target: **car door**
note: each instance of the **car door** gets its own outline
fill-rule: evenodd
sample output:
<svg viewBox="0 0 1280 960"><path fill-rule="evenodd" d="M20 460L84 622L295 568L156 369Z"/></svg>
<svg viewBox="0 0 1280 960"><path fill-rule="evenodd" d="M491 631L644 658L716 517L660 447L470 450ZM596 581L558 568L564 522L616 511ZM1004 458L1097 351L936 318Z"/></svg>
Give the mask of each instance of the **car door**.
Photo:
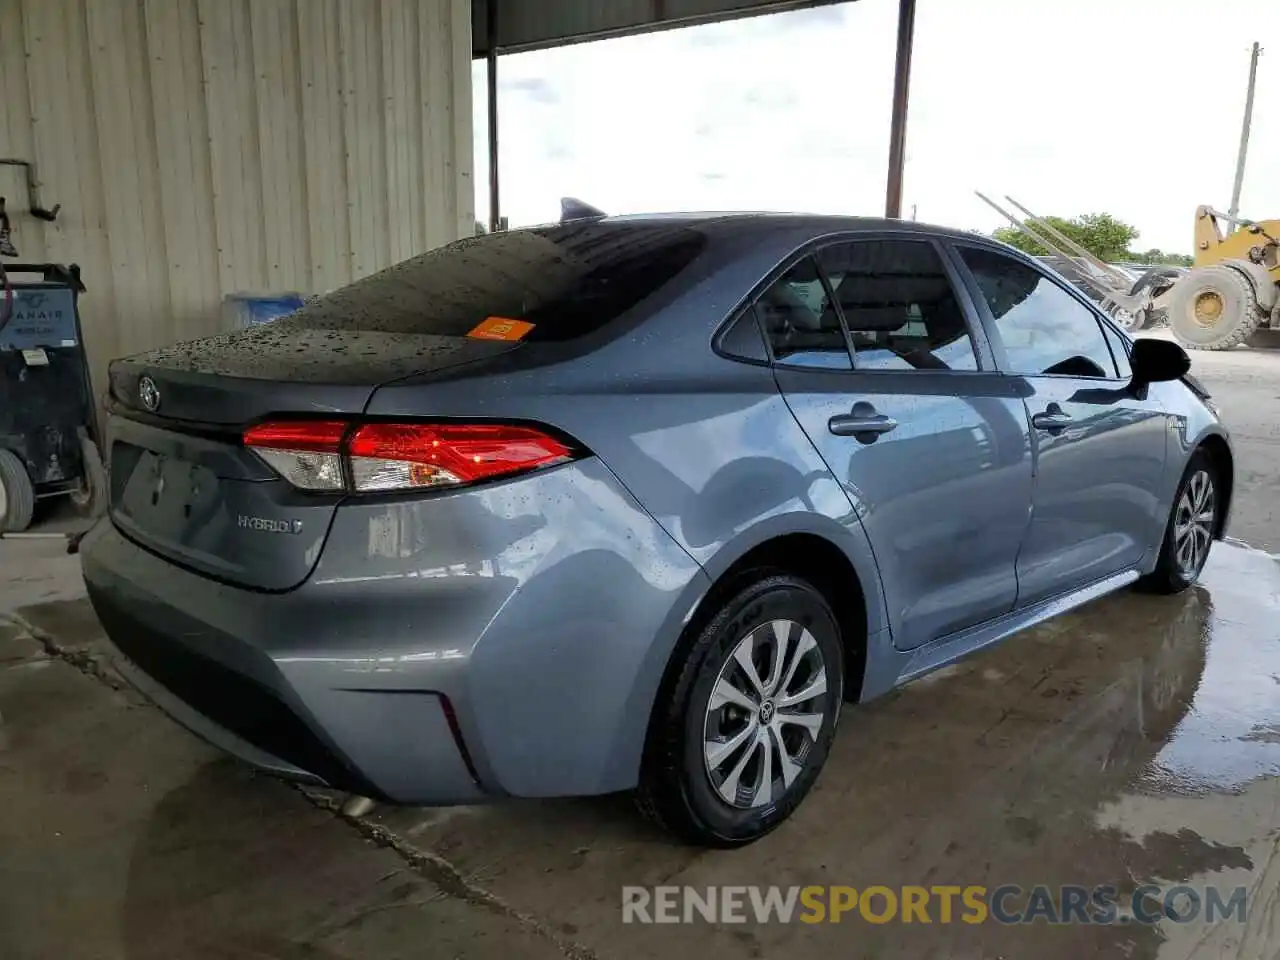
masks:
<svg viewBox="0 0 1280 960"><path fill-rule="evenodd" d="M1010 378L999 375L973 316L967 294L959 297L939 249L929 238L875 237L828 244L793 265L757 299L755 310L769 341L777 383L792 412L847 493L867 533L881 577L895 645L906 650L1008 612L1017 598L1016 556L1025 531L1031 500L1030 442L1024 409Z"/></svg>
<svg viewBox="0 0 1280 960"><path fill-rule="evenodd" d="M1019 606L1031 604L1139 565L1148 550L1157 549L1163 522L1159 500L1166 453L1168 420L1163 409L1144 392L1130 391L1127 355L1121 357L1121 370L1104 331L1106 321L1080 297L1034 266L993 248L957 245L957 251L969 274L999 366L1026 384L1025 403L1032 427L1035 475L1032 517L1018 558Z"/></svg>

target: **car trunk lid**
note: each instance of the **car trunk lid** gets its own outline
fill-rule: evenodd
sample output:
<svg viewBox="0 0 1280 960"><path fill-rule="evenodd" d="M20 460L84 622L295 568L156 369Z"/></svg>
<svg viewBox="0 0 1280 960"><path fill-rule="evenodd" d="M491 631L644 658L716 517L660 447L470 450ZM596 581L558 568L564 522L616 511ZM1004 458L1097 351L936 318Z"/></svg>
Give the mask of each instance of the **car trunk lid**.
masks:
<svg viewBox="0 0 1280 960"><path fill-rule="evenodd" d="M515 344L453 337L283 328L216 337L113 362L109 375L113 414L109 423L111 515L117 527L136 542L183 567L233 584L271 591L289 590L303 582L315 565L341 494L307 493L292 487L241 441L244 427L271 415L306 416L334 419L357 418L378 385L412 374L422 374L485 360L513 348Z"/></svg>
<svg viewBox="0 0 1280 960"><path fill-rule="evenodd" d="M183 343L113 362L110 369L111 400L123 409L175 421L239 426L266 415L283 411L296 414L360 413L373 390L382 383L412 375L442 370L487 359L513 348L518 344L451 336L359 330L332 330L289 327L280 322L245 331ZM151 382L144 392L143 377Z"/></svg>

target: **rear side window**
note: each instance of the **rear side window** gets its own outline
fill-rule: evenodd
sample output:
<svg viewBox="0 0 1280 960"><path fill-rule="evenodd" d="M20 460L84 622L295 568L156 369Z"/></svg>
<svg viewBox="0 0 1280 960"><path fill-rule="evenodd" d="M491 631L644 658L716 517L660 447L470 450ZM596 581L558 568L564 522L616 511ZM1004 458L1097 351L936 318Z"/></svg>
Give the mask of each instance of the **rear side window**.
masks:
<svg viewBox="0 0 1280 960"><path fill-rule="evenodd" d="M806 256L765 291L755 303L756 316L769 342L775 362L791 366L841 370L852 369L847 343L837 314L813 259Z"/></svg>
<svg viewBox="0 0 1280 960"><path fill-rule="evenodd" d="M762 363L768 363L768 353L755 316L754 307L749 306L740 315L725 331L721 336L718 343L719 350L729 356L748 361Z"/></svg>
<svg viewBox="0 0 1280 960"><path fill-rule="evenodd" d="M967 323L936 249L927 240L875 239L837 244L823 249L818 258L843 315L855 349L855 367L860 370L978 370L977 360Z"/></svg>
<svg viewBox="0 0 1280 960"><path fill-rule="evenodd" d="M468 238L440 247L337 290L276 323L303 328L463 336L491 317L519 320L532 325L520 339L528 341L564 341L587 335L611 323L677 278L703 252L707 241L701 232L682 224L594 222L558 225Z"/></svg>

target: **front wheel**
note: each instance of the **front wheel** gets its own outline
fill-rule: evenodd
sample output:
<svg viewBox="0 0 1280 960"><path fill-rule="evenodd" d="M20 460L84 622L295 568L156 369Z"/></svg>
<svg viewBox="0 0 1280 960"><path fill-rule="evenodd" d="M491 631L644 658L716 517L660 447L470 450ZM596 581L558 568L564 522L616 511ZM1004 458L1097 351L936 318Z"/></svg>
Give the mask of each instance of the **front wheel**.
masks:
<svg viewBox="0 0 1280 960"><path fill-rule="evenodd" d="M842 701L844 671L840 631L832 611L821 594L806 581L792 576L760 572L718 607L718 611L683 652L679 672L667 680L653 714L637 798L641 811L686 839L706 846L731 847L750 843L774 829L791 814L811 788L825 762L833 738Z"/></svg>
<svg viewBox="0 0 1280 960"><path fill-rule="evenodd" d="M1141 581L1140 585L1157 593L1176 593L1185 590L1197 580L1204 567L1217 532L1222 501L1218 488L1217 471L1210 458L1202 451L1197 451L1191 458L1175 496L1155 570Z"/></svg>

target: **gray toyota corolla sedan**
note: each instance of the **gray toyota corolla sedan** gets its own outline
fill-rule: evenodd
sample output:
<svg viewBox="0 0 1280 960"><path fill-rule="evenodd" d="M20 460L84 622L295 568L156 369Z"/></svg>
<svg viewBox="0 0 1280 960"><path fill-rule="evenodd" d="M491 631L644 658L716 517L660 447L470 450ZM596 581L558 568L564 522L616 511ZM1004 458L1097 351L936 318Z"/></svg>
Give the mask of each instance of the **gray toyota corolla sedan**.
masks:
<svg viewBox="0 0 1280 960"><path fill-rule="evenodd" d="M273 324L118 360L110 368L111 511L81 544L89 594L132 682L190 729L261 769L398 803L444 804L636 790L642 809L692 841L729 847L761 837L797 808L826 761L843 702L860 702L1082 603L1134 583L1168 593L1189 587L1226 524L1234 474L1230 441L1180 347L1162 340L1131 341L1071 287L1027 256L977 236L901 222L789 215L597 216L459 241L350 285Z"/></svg>

